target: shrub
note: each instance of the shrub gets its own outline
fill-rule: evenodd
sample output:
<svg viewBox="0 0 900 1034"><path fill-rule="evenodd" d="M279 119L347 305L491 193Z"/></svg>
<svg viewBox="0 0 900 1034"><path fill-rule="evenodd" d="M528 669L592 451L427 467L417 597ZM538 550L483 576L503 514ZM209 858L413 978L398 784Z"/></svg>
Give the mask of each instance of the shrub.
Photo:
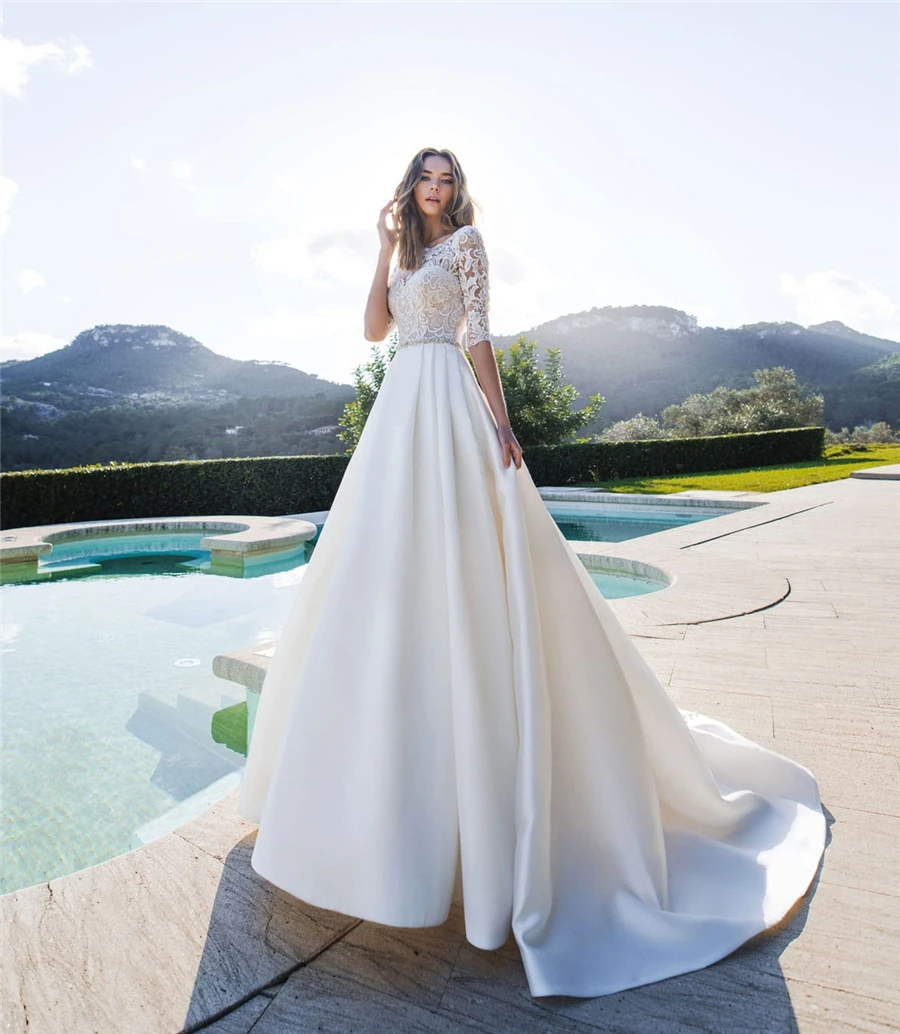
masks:
<svg viewBox="0 0 900 1034"><path fill-rule="evenodd" d="M900 442L900 431L894 432L886 421L879 421L868 425L858 425L851 430L843 426L838 433L826 429L825 444L829 446L843 444L850 445L889 444Z"/></svg>
<svg viewBox="0 0 900 1034"><path fill-rule="evenodd" d="M667 438L672 436L670 430L662 427L658 417L646 416L639 412L637 415L627 420L618 421L602 431L598 437L599 441L614 441L655 440Z"/></svg>

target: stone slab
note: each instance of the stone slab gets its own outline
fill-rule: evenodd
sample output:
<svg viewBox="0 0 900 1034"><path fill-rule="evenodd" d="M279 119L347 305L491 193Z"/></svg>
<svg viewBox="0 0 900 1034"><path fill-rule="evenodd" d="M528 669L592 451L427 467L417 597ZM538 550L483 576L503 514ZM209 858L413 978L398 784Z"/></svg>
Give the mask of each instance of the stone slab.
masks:
<svg viewBox="0 0 900 1034"><path fill-rule="evenodd" d="M202 1021L289 971L299 962L311 956L356 921L306 906L251 873L241 872L173 832L156 841L97 866L0 898L4 943L2 1026L4 1034L83 1034L133 1034L138 1031L175 1032Z"/></svg>

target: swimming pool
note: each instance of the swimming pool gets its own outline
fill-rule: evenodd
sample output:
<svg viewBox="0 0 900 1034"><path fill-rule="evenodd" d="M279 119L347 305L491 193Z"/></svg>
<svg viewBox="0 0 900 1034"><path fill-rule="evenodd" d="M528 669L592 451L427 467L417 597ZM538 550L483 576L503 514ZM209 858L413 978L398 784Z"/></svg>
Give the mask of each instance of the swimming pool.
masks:
<svg viewBox="0 0 900 1034"><path fill-rule="evenodd" d="M211 718L221 708L244 701L244 693L212 674L212 658L220 651L277 637L306 560L295 555L291 568L246 578L201 575L202 564L174 573L158 555L148 573L123 577L123 565L114 565L110 574L61 576L50 581L0 586L3 614L0 639L3 667L2 723L4 840L0 852L0 893L78 870L130 849L134 829L244 765L245 757L212 740ZM181 543L179 556L193 552L189 544Z"/></svg>
<svg viewBox="0 0 900 1034"><path fill-rule="evenodd" d="M548 490L541 493L548 510L567 540L618 542L723 516L751 506L764 505L760 502L740 501L721 501L717 503L698 500L679 502L671 496L643 496L639 502L633 497L619 495L612 498L573 499L563 490Z"/></svg>
<svg viewBox="0 0 900 1034"><path fill-rule="evenodd" d="M593 570L589 568L588 573L594 583L600 590L605 599L616 599L630 597L658 591L668 586L668 579L660 577L635 574L623 571Z"/></svg>
<svg viewBox="0 0 900 1034"><path fill-rule="evenodd" d="M213 717L247 702L244 689L213 674L212 658L227 651L277 640L315 541L259 562L241 577L212 573L209 554L198 545L206 532L169 534L93 536L89 541L58 542L40 561L36 579L0 585L3 618L0 633L3 670L2 721L4 836L0 852L0 894L64 875L115 856L174 826L180 809L210 803L236 783L245 755L212 737ZM659 590L665 582L618 571L588 572L605 596L612 598Z"/></svg>

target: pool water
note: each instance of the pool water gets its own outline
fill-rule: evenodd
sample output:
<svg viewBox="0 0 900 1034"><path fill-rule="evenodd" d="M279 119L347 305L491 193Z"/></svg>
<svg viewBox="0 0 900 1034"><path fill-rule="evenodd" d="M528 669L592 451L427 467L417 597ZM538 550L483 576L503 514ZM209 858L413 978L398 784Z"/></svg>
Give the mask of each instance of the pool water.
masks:
<svg viewBox="0 0 900 1034"><path fill-rule="evenodd" d="M0 846L0 894L83 869L133 848L136 832L217 783L225 785L245 764L245 755L212 737L213 716L245 702L245 690L212 674L214 656L278 638L314 545L314 540L254 567L252 576L236 577L209 573L209 553L198 546L203 533L116 535L57 545L39 566L39 580L0 585L3 686L0 741L4 762L2 770L3 836ZM661 589L660 583L624 575L591 571L591 578L608 599Z"/></svg>
<svg viewBox="0 0 900 1034"><path fill-rule="evenodd" d="M211 727L214 712L245 700L245 690L212 674L214 655L278 637L292 596L306 567L295 556L293 569L245 579L193 573L154 573L133 577L98 575L0 587L3 615L0 637L3 672L2 717L2 789L4 834L0 851L0 893L72 872L130 849L134 830L242 765L245 757L212 740Z"/></svg>
<svg viewBox="0 0 900 1034"><path fill-rule="evenodd" d="M93 535L84 539L55 543L51 552L39 558L38 578L57 578L91 575L131 575L200 572L211 572L210 551L201 547L201 541L212 534L208 531L172 532L158 532ZM314 546L314 539L296 547L255 559L247 573L252 576L294 568L299 561L306 562Z"/></svg>
<svg viewBox="0 0 900 1034"><path fill-rule="evenodd" d="M689 507L666 504L641 503L632 506L616 503L545 500L545 504L567 540L619 542L737 512L734 507L696 506Z"/></svg>
<svg viewBox="0 0 900 1034"><path fill-rule="evenodd" d="M608 573L588 570L592 580L606 599L613 599L624 598L659 591L669 583L634 575L628 575L621 573Z"/></svg>

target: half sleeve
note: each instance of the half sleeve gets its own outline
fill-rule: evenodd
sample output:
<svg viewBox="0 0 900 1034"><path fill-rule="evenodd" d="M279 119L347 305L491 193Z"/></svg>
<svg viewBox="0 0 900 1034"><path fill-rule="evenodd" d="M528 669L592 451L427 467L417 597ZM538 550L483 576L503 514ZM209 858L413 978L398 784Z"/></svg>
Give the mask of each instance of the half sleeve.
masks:
<svg viewBox="0 0 900 1034"><path fill-rule="evenodd" d="M465 350L469 351L473 346L483 341L492 344L489 323L489 266L481 231L476 226L466 226L456 234L457 248L457 275L461 286L466 315Z"/></svg>

